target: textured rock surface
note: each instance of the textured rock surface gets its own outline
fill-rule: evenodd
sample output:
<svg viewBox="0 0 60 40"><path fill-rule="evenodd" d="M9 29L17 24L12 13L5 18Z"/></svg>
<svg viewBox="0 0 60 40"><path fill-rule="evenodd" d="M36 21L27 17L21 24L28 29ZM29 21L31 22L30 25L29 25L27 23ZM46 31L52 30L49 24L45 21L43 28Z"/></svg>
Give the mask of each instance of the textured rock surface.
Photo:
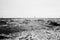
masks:
<svg viewBox="0 0 60 40"><path fill-rule="evenodd" d="M60 20L59 19L54 19L54 18L45 18L45 19L44 18L41 18L39 19L37 18L37 19L34 19L34 18L0 18L0 37L1 39L0 40L19 40L20 39L20 40L57 40L58 39L59 40L60 37L59 34L60 32L59 31L60 30ZM4 39L2 39L3 37ZM4 34L4 35L3 35ZM1 37L2 37L2 38Z"/></svg>

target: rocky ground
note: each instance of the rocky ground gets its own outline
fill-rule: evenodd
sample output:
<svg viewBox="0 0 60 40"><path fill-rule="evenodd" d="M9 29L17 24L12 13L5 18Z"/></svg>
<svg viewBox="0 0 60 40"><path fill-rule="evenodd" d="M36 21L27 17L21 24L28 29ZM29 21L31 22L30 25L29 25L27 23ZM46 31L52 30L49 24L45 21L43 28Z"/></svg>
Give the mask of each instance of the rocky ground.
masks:
<svg viewBox="0 0 60 40"><path fill-rule="evenodd" d="M58 18L0 18L0 40L60 40L60 19Z"/></svg>

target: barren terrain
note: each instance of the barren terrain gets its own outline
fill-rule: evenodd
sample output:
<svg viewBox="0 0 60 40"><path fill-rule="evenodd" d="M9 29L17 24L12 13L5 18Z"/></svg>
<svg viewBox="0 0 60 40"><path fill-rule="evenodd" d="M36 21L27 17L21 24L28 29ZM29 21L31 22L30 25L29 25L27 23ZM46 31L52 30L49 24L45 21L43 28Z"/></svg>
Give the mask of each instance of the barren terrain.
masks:
<svg viewBox="0 0 60 40"><path fill-rule="evenodd" d="M60 40L60 19L58 18L35 18L37 19L33 18L0 18L0 40Z"/></svg>

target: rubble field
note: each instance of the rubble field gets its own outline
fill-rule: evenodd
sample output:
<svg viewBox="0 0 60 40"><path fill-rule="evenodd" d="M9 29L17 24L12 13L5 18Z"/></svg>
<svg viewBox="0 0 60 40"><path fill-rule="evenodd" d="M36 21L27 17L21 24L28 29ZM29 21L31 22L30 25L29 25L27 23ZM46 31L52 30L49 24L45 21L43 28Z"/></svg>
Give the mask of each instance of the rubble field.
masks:
<svg viewBox="0 0 60 40"><path fill-rule="evenodd" d="M58 18L0 18L0 40L60 40L60 19Z"/></svg>

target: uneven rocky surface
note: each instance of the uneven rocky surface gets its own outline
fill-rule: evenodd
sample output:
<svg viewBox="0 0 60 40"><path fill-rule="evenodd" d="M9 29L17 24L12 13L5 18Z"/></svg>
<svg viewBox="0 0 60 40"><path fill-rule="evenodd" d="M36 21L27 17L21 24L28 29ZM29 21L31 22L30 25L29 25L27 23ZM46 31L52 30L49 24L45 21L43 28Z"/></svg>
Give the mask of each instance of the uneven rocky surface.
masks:
<svg viewBox="0 0 60 40"><path fill-rule="evenodd" d="M60 19L58 18L35 18L37 19L33 18L0 18L0 40L60 40Z"/></svg>

